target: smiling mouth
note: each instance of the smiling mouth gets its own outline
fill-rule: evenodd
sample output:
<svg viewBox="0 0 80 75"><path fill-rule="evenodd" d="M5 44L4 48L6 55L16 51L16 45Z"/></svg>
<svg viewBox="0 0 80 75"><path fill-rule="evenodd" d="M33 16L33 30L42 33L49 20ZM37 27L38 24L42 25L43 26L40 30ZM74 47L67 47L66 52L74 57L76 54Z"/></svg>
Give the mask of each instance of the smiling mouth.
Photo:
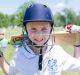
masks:
<svg viewBox="0 0 80 75"><path fill-rule="evenodd" d="M38 42L42 42L43 40L42 38L41 40L33 39Z"/></svg>

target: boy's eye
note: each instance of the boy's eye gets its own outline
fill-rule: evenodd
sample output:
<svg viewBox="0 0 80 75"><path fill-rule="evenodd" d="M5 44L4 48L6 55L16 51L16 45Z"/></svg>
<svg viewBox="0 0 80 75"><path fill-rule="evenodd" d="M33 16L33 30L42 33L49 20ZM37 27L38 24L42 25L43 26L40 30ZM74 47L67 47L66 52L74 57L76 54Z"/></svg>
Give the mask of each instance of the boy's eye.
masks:
<svg viewBox="0 0 80 75"><path fill-rule="evenodd" d="M42 31L44 32L49 30L47 28L43 28Z"/></svg>
<svg viewBox="0 0 80 75"><path fill-rule="evenodd" d="M36 31L36 28L32 28L31 31Z"/></svg>
<svg viewBox="0 0 80 75"><path fill-rule="evenodd" d="M36 30L36 28L32 28L32 30Z"/></svg>
<svg viewBox="0 0 80 75"><path fill-rule="evenodd" d="M35 28L31 28L30 31L34 33L35 33L39 31L43 33L46 33L50 30L47 28L42 28L39 30Z"/></svg>

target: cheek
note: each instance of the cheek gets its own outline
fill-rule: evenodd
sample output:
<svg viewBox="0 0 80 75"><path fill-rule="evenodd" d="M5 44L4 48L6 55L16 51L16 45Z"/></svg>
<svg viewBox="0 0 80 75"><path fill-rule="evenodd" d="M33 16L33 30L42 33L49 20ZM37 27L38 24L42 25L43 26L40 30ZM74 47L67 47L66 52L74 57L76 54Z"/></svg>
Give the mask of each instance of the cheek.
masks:
<svg viewBox="0 0 80 75"><path fill-rule="evenodd" d="M45 38L45 40L48 40L49 36L50 35L46 35Z"/></svg>
<svg viewBox="0 0 80 75"><path fill-rule="evenodd" d="M31 39L33 39L33 34L32 36L29 32L28 35L28 37Z"/></svg>
<svg viewBox="0 0 80 75"><path fill-rule="evenodd" d="M37 33L34 31L30 31L32 30L28 31L28 35L31 36L31 35L35 35Z"/></svg>

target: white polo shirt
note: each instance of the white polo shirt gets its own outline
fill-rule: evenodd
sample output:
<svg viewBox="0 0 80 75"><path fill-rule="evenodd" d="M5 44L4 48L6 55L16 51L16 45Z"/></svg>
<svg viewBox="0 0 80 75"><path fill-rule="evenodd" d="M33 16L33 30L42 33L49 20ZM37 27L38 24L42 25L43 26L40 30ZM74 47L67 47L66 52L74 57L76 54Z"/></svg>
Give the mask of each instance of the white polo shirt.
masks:
<svg viewBox="0 0 80 75"><path fill-rule="evenodd" d="M50 51L50 47L49 49L50 45L48 48L46 51L47 51L43 56L42 69L40 72L38 69L38 65L39 55L35 55L33 51L27 46L27 50L28 50L27 52L23 46L19 47L14 58L11 63L10 68L10 74L8 75L16 75L16 73L19 73L19 75L60 75L63 70L80 71L80 61L78 59L74 58L65 52L62 48L63 47L61 47L57 45L53 45L53 47Z"/></svg>

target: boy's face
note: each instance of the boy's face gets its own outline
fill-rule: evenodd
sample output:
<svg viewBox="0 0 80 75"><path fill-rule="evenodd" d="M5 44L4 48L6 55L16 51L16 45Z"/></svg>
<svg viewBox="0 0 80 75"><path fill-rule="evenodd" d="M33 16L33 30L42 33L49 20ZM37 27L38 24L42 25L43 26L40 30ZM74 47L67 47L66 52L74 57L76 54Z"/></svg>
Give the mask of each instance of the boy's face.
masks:
<svg viewBox="0 0 80 75"><path fill-rule="evenodd" d="M51 29L51 25L47 22L30 22L26 24L26 27L29 39L33 42L38 45L42 45L48 40L50 33Z"/></svg>

